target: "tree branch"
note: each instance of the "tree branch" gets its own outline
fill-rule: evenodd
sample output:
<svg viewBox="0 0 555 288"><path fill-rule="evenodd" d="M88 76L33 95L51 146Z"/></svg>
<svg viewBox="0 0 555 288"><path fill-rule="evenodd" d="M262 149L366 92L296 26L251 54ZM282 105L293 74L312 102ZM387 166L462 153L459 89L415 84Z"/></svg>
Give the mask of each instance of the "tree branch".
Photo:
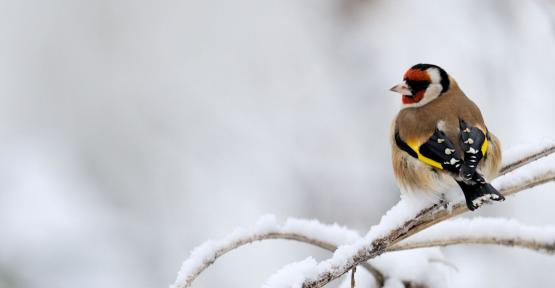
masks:
<svg viewBox="0 0 555 288"><path fill-rule="evenodd" d="M339 253L334 253L334 257L320 263L311 270L302 285L304 287L321 287L344 274L358 264L369 260L385 252L388 248L402 240L416 233L437 223L468 211L467 207L462 201L449 208L446 203L432 205L421 210L412 218L393 228L388 227L391 223L374 226L363 240L348 247L342 247L343 251ZM524 173L520 169L502 177L493 184L503 195L507 196L531 187L555 180L555 167L533 167ZM516 166L521 166L526 162L538 159L534 157L524 157ZM390 221L385 215L380 223ZM553 152L550 148L543 156Z"/></svg>
<svg viewBox="0 0 555 288"><path fill-rule="evenodd" d="M258 231L252 231L248 234L243 231L235 232L218 241L208 241L193 250L190 257L184 261L178 277L173 287L178 288L190 287L192 283L202 272L219 258L230 251L253 242L271 239L281 239L292 240L314 245L333 252L341 245L355 242L360 237L357 232L335 225L325 225L318 222L298 219L289 219L283 226L279 227L274 223L265 228L258 227ZM404 237L401 233L395 243L442 220L434 221L434 217L444 217L446 203L441 203L423 209L412 222L408 221L403 227L412 227ZM548 146L537 148L513 155L514 160L506 161L501 170L500 175L506 174L524 165L555 152L555 145ZM552 180L549 176L544 175L512 187L507 187L501 192L509 194ZM361 260L357 263L362 266L372 274L381 287L384 282L384 277L382 273L365 261ZM380 252L401 250L412 248L407 244L399 243ZM312 223L314 229L327 232L321 233L308 233L299 223ZM460 203L454 206L452 216L457 215L465 211ZM533 247L533 243L524 243L518 242L511 242L516 246ZM445 243L445 245L457 244L454 238L451 242L437 242L437 246ZM423 243L412 243L414 249L428 244ZM512 244L509 240L499 244ZM486 240L480 239L480 243L487 244ZM471 240L460 238L459 242ZM342 235L341 239L337 239L337 235ZM327 237L320 237L320 235L327 235ZM329 237L332 233L335 237Z"/></svg>

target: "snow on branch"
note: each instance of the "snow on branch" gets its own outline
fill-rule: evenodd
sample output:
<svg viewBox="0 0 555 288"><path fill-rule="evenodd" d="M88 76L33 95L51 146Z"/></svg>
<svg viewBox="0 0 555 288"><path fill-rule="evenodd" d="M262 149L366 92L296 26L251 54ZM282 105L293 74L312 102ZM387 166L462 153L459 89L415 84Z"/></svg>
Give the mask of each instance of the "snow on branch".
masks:
<svg viewBox="0 0 555 288"><path fill-rule="evenodd" d="M266 215L259 220L255 226L249 229L238 229L220 241L208 241L198 247L191 253L191 257L184 262L180 275L180 279L185 281L176 281L175 287L189 287L196 278L217 259L233 249L258 241L273 239L285 239L298 241L314 245L333 252L340 245L352 243L359 239L360 235L355 231L336 225L327 225L314 220L308 220L289 218L285 223L281 224L271 215ZM419 248L460 244L490 244L514 246L549 252L555 252L555 227L531 227L503 219L478 218L473 220L461 219L445 221L391 247L387 251L395 251ZM379 270L367 263L363 263L364 268L368 270L374 277L379 286L383 285L385 276ZM307 258L306 262L313 262L313 258Z"/></svg>
<svg viewBox="0 0 555 288"><path fill-rule="evenodd" d="M443 246L461 244L491 244L525 248L550 253L555 253L555 226L544 226L540 227L528 226L520 223L515 220L511 220L500 218L488 218L476 217L478 218L468 219L463 218L445 221L438 224L394 245L387 249L387 251L395 251L426 247Z"/></svg>
<svg viewBox="0 0 555 288"><path fill-rule="evenodd" d="M524 165L534 161L538 159L549 155L555 152L555 146L552 142L546 141L541 141L541 142L533 144L522 145L517 147L512 147L507 155L503 155L503 164L500 170L500 175L503 175L512 171Z"/></svg>
<svg viewBox="0 0 555 288"><path fill-rule="evenodd" d="M321 287L343 275L354 267L387 251L387 249L402 240L437 223L468 211L463 201L452 205L446 203L432 204L404 198L383 216L379 224L372 227L366 236L352 244L341 246L336 250L332 258L316 264L309 268L305 260L303 269L296 270L289 268L286 274L279 270L276 274L289 279L295 279L295 281L269 287ZM542 159L516 170L512 168L504 170L506 174L498 178L492 183L503 195L507 196L518 192L555 179L555 161L550 157L546 159ZM550 152L536 152L529 155L520 155L519 160L512 162L515 167L520 167L535 160L551 153L555 150L553 144L544 146ZM274 275L272 283L279 283Z"/></svg>
<svg viewBox="0 0 555 288"><path fill-rule="evenodd" d="M192 251L189 258L183 263L173 288L181 288L190 287L193 281L218 258L230 251L245 245L258 241L272 239L280 239L293 240L317 246L332 252L336 250L337 246L352 243L361 238L358 232L349 229L336 224L330 225L323 224L316 220L308 220L292 218L287 219L285 223L279 224L274 215L267 215L260 218L255 226L249 229L239 228L222 239L218 240L211 240L203 243ZM379 284L383 284L384 276L376 269L367 263L360 264L373 275Z"/></svg>
<svg viewBox="0 0 555 288"><path fill-rule="evenodd" d="M253 242L271 239L283 239L299 241L320 247L333 252L338 246L346 244L356 244L343 247L335 254L354 252L356 247L362 248L373 240L377 245L365 247L376 249L373 254L378 255L384 252L421 247L467 243L475 243L490 244L494 237L466 237L473 235L468 234L446 239L433 238L427 239L416 238L412 241L397 242L444 219L457 215L465 211L464 205L460 203L453 206L452 215L446 211L447 203L431 205L427 203L414 203L404 200L391 209L378 225L374 227L363 239L357 232L338 225L324 225L315 220L289 219L283 224L278 223L274 216L269 215L260 219L255 226L249 229L240 228L220 240L210 240L195 248L183 264L173 288L188 288L196 278L219 257L232 250ZM499 179L493 184L507 195L554 179L553 168L547 169L545 165L534 163L526 167ZM530 146L511 151L505 159L500 175L506 174L524 165L555 152L555 144ZM296 265L290 265L274 275L269 283L281 283L270 287L290 286L289 284L307 280L306 275L313 274L313 279L318 275L313 272L317 266L322 267L322 263L318 264L311 257ZM520 246L533 249L554 250L548 243L520 235L514 235L513 239L505 238L494 238L499 240L496 244ZM385 275L362 259L345 260L345 265L357 263L367 269L382 287ZM381 232L383 238L389 238L389 242L377 241ZM398 227L399 219L405 219L405 223Z"/></svg>

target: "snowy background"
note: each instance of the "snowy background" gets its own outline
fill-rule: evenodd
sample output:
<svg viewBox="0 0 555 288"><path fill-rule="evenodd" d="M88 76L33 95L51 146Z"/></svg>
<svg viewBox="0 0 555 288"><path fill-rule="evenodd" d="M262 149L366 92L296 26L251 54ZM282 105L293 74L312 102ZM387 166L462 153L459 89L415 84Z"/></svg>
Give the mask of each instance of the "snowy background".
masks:
<svg viewBox="0 0 555 288"><path fill-rule="evenodd" d="M401 80L403 72L414 63L427 62L440 65L457 79L465 92L480 105L490 129L504 141L505 147L555 138L555 80L555 1L402 1L308 0L170 1L0 0L0 287L84 288L165 287L174 281L178 269L190 250L207 239L221 237L237 226L251 226L262 214L273 213L283 220L287 216L317 218L326 223L337 222L364 232L400 199L389 163L388 125L400 107L400 98L387 90ZM449 280L452 287L545 287L555 283L555 257L524 250L481 246L460 246L443 249L445 257L459 269ZM194 287L257 287L282 265L314 255L319 260L331 254L299 243L275 241L258 244L227 254L197 280ZM481 208L475 215L512 217L526 224L555 224L554 183L518 195L497 206Z"/></svg>

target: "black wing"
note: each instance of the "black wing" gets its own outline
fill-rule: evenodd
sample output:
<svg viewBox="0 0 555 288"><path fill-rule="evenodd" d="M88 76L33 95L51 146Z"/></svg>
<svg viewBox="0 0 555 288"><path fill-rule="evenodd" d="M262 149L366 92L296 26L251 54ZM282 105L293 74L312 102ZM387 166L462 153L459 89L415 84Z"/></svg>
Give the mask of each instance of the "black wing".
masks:
<svg viewBox="0 0 555 288"><path fill-rule="evenodd" d="M413 157L418 159L423 162L437 168L453 172L458 174L461 166L462 161L456 152L455 146L453 144L443 132L436 128L436 129L430 138L425 142L419 145L407 143L402 140L398 132L395 133L395 138L397 146L402 150L406 152Z"/></svg>
<svg viewBox="0 0 555 288"><path fill-rule="evenodd" d="M460 169L460 176L465 182L473 180L477 167L480 161L486 153L488 143L487 142L486 132L477 127L472 127L463 120L460 120L460 138L464 154L464 161Z"/></svg>

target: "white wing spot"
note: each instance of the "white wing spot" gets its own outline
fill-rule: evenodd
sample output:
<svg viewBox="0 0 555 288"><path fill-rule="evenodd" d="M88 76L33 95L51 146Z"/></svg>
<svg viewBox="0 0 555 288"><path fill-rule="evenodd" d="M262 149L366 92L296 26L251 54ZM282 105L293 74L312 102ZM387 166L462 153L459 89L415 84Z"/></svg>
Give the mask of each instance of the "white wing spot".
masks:
<svg viewBox="0 0 555 288"><path fill-rule="evenodd" d="M463 143L467 144L471 144L470 145L474 143L473 139L471 138L470 138Z"/></svg>
<svg viewBox="0 0 555 288"><path fill-rule="evenodd" d="M477 150L472 147L470 147L468 151L466 151L467 153L476 154L478 153L478 150Z"/></svg>

